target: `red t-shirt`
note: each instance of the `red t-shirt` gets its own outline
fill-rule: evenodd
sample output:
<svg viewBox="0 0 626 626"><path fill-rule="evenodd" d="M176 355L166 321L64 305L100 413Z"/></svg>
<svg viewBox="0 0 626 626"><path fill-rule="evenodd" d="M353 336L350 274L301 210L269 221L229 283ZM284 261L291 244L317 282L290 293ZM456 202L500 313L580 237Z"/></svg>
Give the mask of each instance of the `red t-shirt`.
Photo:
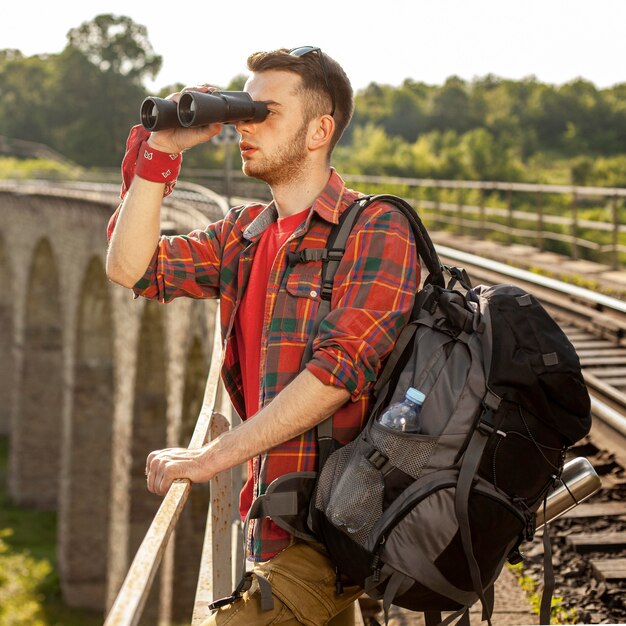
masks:
<svg viewBox="0 0 626 626"><path fill-rule="evenodd" d="M248 284L239 306L235 321L238 353L241 370L246 411L247 416L251 417L259 411L260 377L260 357L267 289L270 273L278 251L298 226L306 219L309 209L296 214L278 219L264 231L257 245L257 249L253 260ZM240 499L240 512L244 518L252 502L253 492L253 479L249 464L248 479L242 491Z"/></svg>

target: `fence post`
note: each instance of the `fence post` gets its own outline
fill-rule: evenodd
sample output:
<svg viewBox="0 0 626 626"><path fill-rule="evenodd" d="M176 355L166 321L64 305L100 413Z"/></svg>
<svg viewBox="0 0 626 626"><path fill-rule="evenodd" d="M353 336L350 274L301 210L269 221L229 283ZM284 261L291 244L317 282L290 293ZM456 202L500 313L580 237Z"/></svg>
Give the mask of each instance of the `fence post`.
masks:
<svg viewBox="0 0 626 626"><path fill-rule="evenodd" d="M572 214L571 230L572 240L572 253L571 255L574 260L578 260L579 257L577 240L578 226L578 193L575 187L573 191Z"/></svg>
<svg viewBox="0 0 626 626"><path fill-rule="evenodd" d="M537 247L539 251L544 252L544 241L543 232L544 226L543 199L543 195L541 190L537 190L535 194L537 217Z"/></svg>
<svg viewBox="0 0 626 626"><path fill-rule="evenodd" d="M509 186L507 190L507 200L508 228L507 239L508 243L513 243L513 235L512 233L514 221L513 218L512 193L512 188Z"/></svg>
<svg viewBox="0 0 626 626"><path fill-rule="evenodd" d="M435 194L435 219L438 224L440 219L441 214L441 210L440 191L439 181L435 180L434 182ZM441 228L440 226L437 227Z"/></svg>
<svg viewBox="0 0 626 626"><path fill-rule="evenodd" d="M485 200L486 190L482 183L479 189L479 232L478 234L480 239L482 240L486 237L485 228Z"/></svg>
<svg viewBox="0 0 626 626"><path fill-rule="evenodd" d="M198 584L191 624L199 624L210 615L209 604L214 600L228 595L233 591L232 570L232 551L231 547L232 533L231 489L232 469L215 476L211 482L210 504L208 513L204 544L198 580ZM218 413L214 413L211 424L210 440L214 440L221 434L229 430L230 425L227 418Z"/></svg>
<svg viewBox="0 0 626 626"><path fill-rule="evenodd" d="M619 255L619 226L617 205L618 201L617 195L613 195L611 201L612 227L612 260L611 265L613 270L619 270L620 266Z"/></svg>
<svg viewBox="0 0 626 626"><path fill-rule="evenodd" d="M459 235L463 235L464 231L463 218L463 190L460 186L457 193L457 231Z"/></svg>

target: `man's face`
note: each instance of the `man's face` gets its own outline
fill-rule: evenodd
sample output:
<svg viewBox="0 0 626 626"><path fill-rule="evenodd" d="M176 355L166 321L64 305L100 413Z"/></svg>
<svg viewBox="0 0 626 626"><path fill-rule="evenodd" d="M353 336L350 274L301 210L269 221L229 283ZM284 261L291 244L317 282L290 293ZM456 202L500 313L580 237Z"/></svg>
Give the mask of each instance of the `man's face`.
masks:
<svg viewBox="0 0 626 626"><path fill-rule="evenodd" d="M308 155L307 143L308 125L303 116L302 94L298 95L296 91L300 85L300 77L293 73L279 70L270 70L253 74L246 84L245 89L254 100L266 102L270 113L264 121L259 123L239 122L236 127L241 136L240 147L243 164L243 172L247 175L262 180L271 186L289 183L297 178L305 167Z"/></svg>

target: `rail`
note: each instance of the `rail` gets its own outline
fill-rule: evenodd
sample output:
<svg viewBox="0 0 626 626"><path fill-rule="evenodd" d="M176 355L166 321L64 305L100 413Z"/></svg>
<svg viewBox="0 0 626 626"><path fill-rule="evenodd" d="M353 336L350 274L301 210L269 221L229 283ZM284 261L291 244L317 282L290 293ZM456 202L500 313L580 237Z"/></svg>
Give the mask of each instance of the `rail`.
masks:
<svg viewBox="0 0 626 626"><path fill-rule="evenodd" d="M445 180L345 174L343 179L365 193L394 193L404 197L413 204L429 227L437 226L453 230L457 233L489 238L513 243L518 242L533 245L539 249L567 254L574 259L586 259L605 263L614 269L619 269L626 261L626 227L623 216L626 199L626 188L613 188L488 181ZM252 181L239 172L232 172L229 184L232 189L231 195L243 198L268 198L266 186L258 181ZM186 169L185 176L223 192L225 183L223 171L216 170Z"/></svg>
<svg viewBox="0 0 626 626"><path fill-rule="evenodd" d="M421 214L427 226L445 228L456 233L514 243L523 243L535 246L540 250L559 252L576 260L585 259L603 263L616 270L626 264L626 188L539 184L496 181L443 180L346 174L345 181L368 193L394 193L408 199ZM224 170L212 170L187 168L170 203L197 201L201 190L211 205L218 207L214 215L223 214L228 208L225 199L217 194L226 194L230 197L271 199L266 184L233 171L226 177ZM37 190L32 181L0 181L0 191L10 188L23 193L33 193ZM61 195L71 186L78 191L80 182L65 183L64 192L59 181L38 181L40 190L45 185L51 187L50 195ZM119 183L99 183L103 187L119 191ZM103 174L91 172L84 175L102 178ZM94 183L84 183L84 192L88 184L92 190Z"/></svg>
<svg viewBox="0 0 626 626"><path fill-rule="evenodd" d="M138 623L167 544L185 504L191 488L191 482L185 478L174 481L162 502L135 556L120 590L105 621L105 626L133 626ZM193 449L201 447L209 439L214 438L229 428L228 418L215 410L220 400L219 388L222 351L219 324L216 322L212 356L201 409L189 446ZM224 477L217 476L212 482L211 501L209 513L210 528L213 533L217 527L226 527L224 516L229 514L228 508L219 507L219 500L223 493ZM228 550L225 558L211 559L205 564L202 582L204 587L208 585L209 589L217 594L226 591L226 586L222 589L210 589L212 581L218 578L214 570L225 566L230 573L229 557ZM219 538L223 546L230 545L230 527L227 534Z"/></svg>
<svg viewBox="0 0 626 626"><path fill-rule="evenodd" d="M377 190L383 188L405 193L427 223L454 230L457 234L491 238L512 243L528 243L542 250L550 250L564 253L575 259L586 259L605 262L615 270L620 267L626 254L626 226L621 224L620 215L626 196L626 189L502 182L388 178L359 176L347 176L347 180ZM603 219L589 219L584 216L585 206L589 205L589 215L599 215ZM559 199L550 201L555 195Z"/></svg>

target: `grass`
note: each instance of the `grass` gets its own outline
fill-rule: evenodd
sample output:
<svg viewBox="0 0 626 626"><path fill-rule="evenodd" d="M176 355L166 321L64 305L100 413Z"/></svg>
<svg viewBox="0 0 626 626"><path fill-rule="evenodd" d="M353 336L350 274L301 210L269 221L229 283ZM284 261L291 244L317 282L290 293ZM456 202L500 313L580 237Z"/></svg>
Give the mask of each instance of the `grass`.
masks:
<svg viewBox="0 0 626 626"><path fill-rule="evenodd" d="M8 455L8 438L0 435L0 563L5 562L5 570L0 577L0 599L4 588L5 592L10 591L15 600L15 608L10 612L6 609L0 612L0 626L101 626L104 617L98 612L68 608L63 602L59 580L56 570L56 543L57 521L56 513L35 511L17 507L8 496L6 482ZM29 607L28 616L24 610L25 605Z"/></svg>
<svg viewBox="0 0 626 626"><path fill-rule="evenodd" d="M538 615L540 614L541 597L534 579L526 574L522 563L508 566L514 574L520 587L524 590L531 603L532 611ZM568 609L563 606L563 598L559 596L553 595L551 605L551 616L550 623L557 625L577 624L577 613L575 609Z"/></svg>

